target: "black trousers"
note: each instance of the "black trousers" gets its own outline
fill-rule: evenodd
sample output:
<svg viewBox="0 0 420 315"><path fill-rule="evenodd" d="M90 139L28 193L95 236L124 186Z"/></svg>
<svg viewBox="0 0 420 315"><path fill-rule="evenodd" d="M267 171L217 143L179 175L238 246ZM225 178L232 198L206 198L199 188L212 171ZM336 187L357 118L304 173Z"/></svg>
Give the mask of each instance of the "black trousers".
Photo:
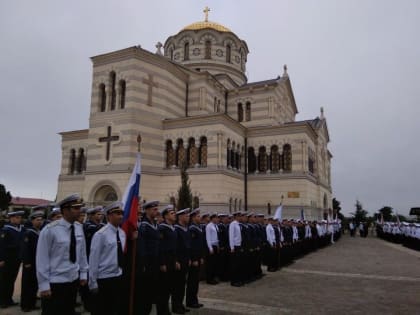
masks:
<svg viewBox="0 0 420 315"><path fill-rule="evenodd" d="M187 306L190 305L198 304L199 279L200 269L200 264L197 266L193 266L191 265L188 271L187 281L186 296L186 302Z"/></svg>
<svg viewBox="0 0 420 315"><path fill-rule="evenodd" d="M92 315L126 315L121 312L122 308L122 294L123 290L122 281L122 276L114 277L102 279L98 279L98 293L93 295L92 294L93 308L91 312Z"/></svg>
<svg viewBox="0 0 420 315"><path fill-rule="evenodd" d="M12 297L14 290L14 286L18 273L20 265L20 261L14 254L13 257L9 257L5 259L5 263L3 267L0 267L0 305L10 305L13 301Z"/></svg>
<svg viewBox="0 0 420 315"><path fill-rule="evenodd" d="M185 296L186 282L186 278L188 270L188 266L185 264L181 264L181 269L174 272L174 282L172 294L171 293L172 310L177 309L183 308L183 301Z"/></svg>
<svg viewBox="0 0 420 315"><path fill-rule="evenodd" d="M135 279L134 314L139 315L147 315L151 313L152 307L153 304L157 303L157 288L159 277L159 272L156 266L151 266L142 272L138 272Z"/></svg>
<svg viewBox="0 0 420 315"><path fill-rule="evenodd" d="M38 288L38 284L36 274L36 269L34 265L32 265L29 268L23 267L22 271L21 288L21 299L20 304L22 309L31 309L35 307L36 303L37 294Z"/></svg>
<svg viewBox="0 0 420 315"><path fill-rule="evenodd" d="M172 290L173 292L174 278L174 271L172 270L168 270L165 272L160 272L159 275L159 289L157 295L157 314L160 315L167 315L171 314L169 310L169 300Z"/></svg>
<svg viewBox="0 0 420 315"><path fill-rule="evenodd" d="M42 311L42 315L58 315L56 314L65 315L74 315L78 286L78 280L68 283L50 283L51 291L51 297L47 298L43 298L41 301Z"/></svg>
<svg viewBox="0 0 420 315"><path fill-rule="evenodd" d="M219 276L220 272L220 256L219 249L217 246L213 246L213 254L208 253L207 259L206 270L206 281L209 282L213 281Z"/></svg>
<svg viewBox="0 0 420 315"><path fill-rule="evenodd" d="M231 265L230 267L231 269L231 284L238 284L243 283L244 279L244 270L243 266L244 264L243 260L244 256L243 251L241 247L235 247L234 253L231 253L230 261Z"/></svg>

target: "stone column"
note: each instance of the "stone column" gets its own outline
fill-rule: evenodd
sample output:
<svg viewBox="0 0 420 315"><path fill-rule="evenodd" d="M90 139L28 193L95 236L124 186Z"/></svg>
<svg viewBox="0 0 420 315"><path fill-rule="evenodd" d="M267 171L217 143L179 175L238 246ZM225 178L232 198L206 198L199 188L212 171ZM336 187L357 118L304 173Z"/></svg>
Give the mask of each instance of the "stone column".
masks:
<svg viewBox="0 0 420 315"><path fill-rule="evenodd" d="M254 155L256 155L256 167L255 174L259 174L259 152L258 152Z"/></svg>
<svg viewBox="0 0 420 315"><path fill-rule="evenodd" d="M283 156L284 152L282 151L280 151L280 146L279 148L279 160L281 157L281 164L280 162L281 167L279 168L279 172L282 173L283 173L283 169L284 165L283 166L284 161L284 157Z"/></svg>
<svg viewBox="0 0 420 315"><path fill-rule="evenodd" d="M199 162L201 158L201 153L200 149L201 145L200 138L195 137L195 146L197 158L196 162L194 166L194 168L196 168L200 167L200 163Z"/></svg>

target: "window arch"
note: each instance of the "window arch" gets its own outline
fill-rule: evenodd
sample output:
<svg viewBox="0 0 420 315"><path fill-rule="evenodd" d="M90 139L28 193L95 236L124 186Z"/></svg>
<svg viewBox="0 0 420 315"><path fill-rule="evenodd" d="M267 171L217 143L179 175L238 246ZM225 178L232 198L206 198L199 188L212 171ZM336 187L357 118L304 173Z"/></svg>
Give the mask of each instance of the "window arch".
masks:
<svg viewBox="0 0 420 315"><path fill-rule="evenodd" d="M246 121L250 121L251 119L251 104L250 102L246 102Z"/></svg>
<svg viewBox="0 0 420 315"><path fill-rule="evenodd" d="M185 162L186 153L185 150L182 139L178 139L177 143L176 158L176 164L178 167L182 167Z"/></svg>
<svg viewBox="0 0 420 315"><path fill-rule="evenodd" d="M231 157L230 150L231 152L230 143L230 139L228 139L227 142L227 167L229 168L231 164Z"/></svg>
<svg viewBox="0 0 420 315"><path fill-rule="evenodd" d="M284 171L291 171L292 169L292 158L291 145L289 144L285 144L283 147L283 167Z"/></svg>
<svg viewBox="0 0 420 315"><path fill-rule="evenodd" d="M238 144L236 149L235 156L235 167L238 171L240 168L240 145Z"/></svg>
<svg viewBox="0 0 420 315"><path fill-rule="evenodd" d="M170 199L170 204L173 205L174 209L176 206L176 200L174 196L171 196Z"/></svg>
<svg viewBox="0 0 420 315"><path fill-rule="evenodd" d="M69 169L69 174L74 174L76 166L76 151L75 149L71 149L70 152Z"/></svg>
<svg viewBox="0 0 420 315"><path fill-rule="evenodd" d="M234 211L235 211L239 210L237 208L237 198L235 198L234 201Z"/></svg>
<svg viewBox="0 0 420 315"><path fill-rule="evenodd" d="M206 40L205 43L205 59L211 59L211 56L212 44L210 40Z"/></svg>
<svg viewBox="0 0 420 315"><path fill-rule="evenodd" d="M169 52L170 56L170 60L173 60L174 58L174 52L173 48L170 48Z"/></svg>
<svg viewBox="0 0 420 315"><path fill-rule="evenodd" d="M234 141L233 140L230 152L231 156L230 159L230 163L231 161L230 166L233 168L235 168L236 162L235 163L236 153L236 145Z"/></svg>
<svg viewBox="0 0 420 315"><path fill-rule="evenodd" d="M126 90L126 81L124 80L120 80L119 84L120 94L120 109L124 109L125 108Z"/></svg>
<svg viewBox="0 0 420 315"><path fill-rule="evenodd" d="M244 117L243 118L244 114L243 107L242 103L238 103L238 121L241 122L242 122Z"/></svg>
<svg viewBox="0 0 420 315"><path fill-rule="evenodd" d="M226 47L226 61L227 63L231 63L231 46L229 43Z"/></svg>
<svg viewBox="0 0 420 315"><path fill-rule="evenodd" d="M259 172L265 173L267 170L267 157L266 148L265 146L261 146L259 149L259 153L258 158L259 159L258 164Z"/></svg>
<svg viewBox="0 0 420 315"><path fill-rule="evenodd" d="M184 45L184 60L189 60L189 42L186 42Z"/></svg>
<svg viewBox="0 0 420 315"><path fill-rule="evenodd" d="M214 97L214 112L215 112L219 111L217 109L217 97Z"/></svg>
<svg viewBox="0 0 420 315"><path fill-rule="evenodd" d="M268 215L271 215L271 203L267 203L267 211Z"/></svg>
<svg viewBox="0 0 420 315"><path fill-rule="evenodd" d="M199 159L199 163L201 166L202 167L207 167L207 139L204 135L200 140Z"/></svg>
<svg viewBox="0 0 420 315"><path fill-rule="evenodd" d="M103 83L99 85L99 108L101 112L105 112L106 110L106 92L105 83L104 85Z"/></svg>
<svg viewBox="0 0 420 315"><path fill-rule="evenodd" d="M229 213L232 213L232 198L230 198L229 201Z"/></svg>
<svg viewBox="0 0 420 315"><path fill-rule="evenodd" d="M115 110L116 106L116 86L115 88L116 80L116 75L114 71L113 70L110 74L110 78L111 92L111 110Z"/></svg>
<svg viewBox="0 0 420 315"><path fill-rule="evenodd" d="M256 170L256 159L255 152L253 147L249 147L248 150L248 172L250 173L254 173Z"/></svg>
<svg viewBox="0 0 420 315"><path fill-rule="evenodd" d="M199 208L200 205L199 198L198 196L194 196L193 198L193 202L192 205L193 209Z"/></svg>
<svg viewBox="0 0 420 315"><path fill-rule="evenodd" d="M172 141L171 140L167 140L166 145L166 166L167 168L171 168L174 164L175 166L175 153L173 147Z"/></svg>

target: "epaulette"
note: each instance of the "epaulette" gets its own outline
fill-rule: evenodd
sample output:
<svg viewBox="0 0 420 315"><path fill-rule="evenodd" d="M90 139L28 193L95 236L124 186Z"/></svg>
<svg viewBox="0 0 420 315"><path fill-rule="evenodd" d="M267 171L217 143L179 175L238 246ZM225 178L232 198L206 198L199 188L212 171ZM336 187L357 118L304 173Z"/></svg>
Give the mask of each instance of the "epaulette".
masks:
<svg viewBox="0 0 420 315"><path fill-rule="evenodd" d="M106 225L104 226L100 229L96 232L98 233L103 233L107 230L108 226L109 225Z"/></svg>

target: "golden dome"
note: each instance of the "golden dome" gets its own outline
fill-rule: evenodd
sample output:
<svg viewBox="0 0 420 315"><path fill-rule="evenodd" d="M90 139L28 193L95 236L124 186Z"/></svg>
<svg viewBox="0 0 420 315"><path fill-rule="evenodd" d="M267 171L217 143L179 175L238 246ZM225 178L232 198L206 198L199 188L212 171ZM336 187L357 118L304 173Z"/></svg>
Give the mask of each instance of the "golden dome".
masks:
<svg viewBox="0 0 420 315"><path fill-rule="evenodd" d="M213 29L220 32L231 32L231 30L224 26L218 23L209 21L200 21L191 24L183 28L183 31L188 30L200 30L208 28Z"/></svg>

